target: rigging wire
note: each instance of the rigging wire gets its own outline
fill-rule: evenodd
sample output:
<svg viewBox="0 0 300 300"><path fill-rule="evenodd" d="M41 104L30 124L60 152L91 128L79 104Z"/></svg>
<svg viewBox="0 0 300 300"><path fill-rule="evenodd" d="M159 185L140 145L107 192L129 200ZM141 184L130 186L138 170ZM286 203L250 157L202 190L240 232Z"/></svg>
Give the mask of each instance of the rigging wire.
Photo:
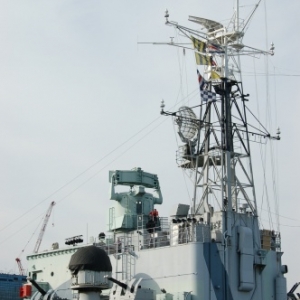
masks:
<svg viewBox="0 0 300 300"><path fill-rule="evenodd" d="M35 235L38 229L40 228L44 218L41 218L41 219L37 226L36 225L36 229L33 232L31 236L20 253L18 256L19 259L21 256L25 251L27 247ZM41 213L40 217L42 215Z"/></svg>
<svg viewBox="0 0 300 300"><path fill-rule="evenodd" d="M117 160L132 148L137 144L148 135L144 135L138 140L121 153L121 154L114 159L112 160L95 173L89 177L89 178L84 181L78 186L62 198L60 200L56 201L56 205L57 205L66 199L76 191L92 179L96 176L107 167L112 163ZM21 228L16 232L12 235L3 241L0 242L0 244L1 244L6 241L32 223L32 221L26 225ZM166 117L165 119L158 124L158 125L151 129L148 133L149 134L164 123L167 119Z"/></svg>
<svg viewBox="0 0 300 300"><path fill-rule="evenodd" d="M86 173L94 167L121 147L128 143L131 140L149 127L160 119L161 119L161 115L149 123L136 133L134 134L128 139L122 143L117 147L90 166L71 180L55 191L43 200L24 213L1 229L0 228L0 232L4 230L30 212L39 205L54 195L74 181L81 176ZM114 159L112 160L98 171L91 176L70 192L62 198L56 202L57 204L61 202L67 198L97 175L112 163L118 159L138 143L143 139L149 134L164 123L168 118L163 118L165 119L138 140ZM183 98L180 102L188 101L188 97L195 93L198 89L193 90L188 96ZM9 239L28 225L23 227L5 240L5 241ZM169 108L172 109L177 105L175 104ZM4 242L2 241L0 244Z"/></svg>
<svg viewBox="0 0 300 300"><path fill-rule="evenodd" d="M265 131L267 133L269 132L262 124L259 120L260 119L256 117L247 106L245 106L249 113L255 118L258 123L259 123L260 127L262 127ZM250 126L258 130L259 130L259 131L264 133L264 131L260 130L260 129L250 125L251 124L247 124Z"/></svg>
<svg viewBox="0 0 300 300"><path fill-rule="evenodd" d="M260 4L261 0L259 0L257 4L255 6L253 10L248 18L248 19L242 30L245 33L249 27L250 23L255 12Z"/></svg>
<svg viewBox="0 0 300 300"><path fill-rule="evenodd" d="M36 217L32 220L26 224L24 226L20 227L20 229L16 231L12 234L11 234L5 239L1 241L0 240L0 245L4 243L8 240L15 236L17 234L21 231L27 227L31 224L33 223L39 218L45 214L43 213L41 214L40 215ZM35 233L34 231L33 235Z"/></svg>
<svg viewBox="0 0 300 300"><path fill-rule="evenodd" d="M280 124L278 123L277 108L277 89L276 91L277 84L276 77L273 77L274 94L275 112L275 120L276 124ZM279 161L278 156L279 158L278 151L278 147L275 147L276 155L275 153L276 161L276 171L277 169L276 176L276 183L279 187L280 186L279 179L280 172L278 172L279 168ZM278 201L277 199L278 203L280 199L280 195L278 191ZM276 72L275 66L274 68L274 72ZM278 207L278 213L279 211L279 206ZM279 218L278 221L279 223ZM279 203L277 204L279 205ZM278 129L279 131L279 128Z"/></svg>
<svg viewBox="0 0 300 300"><path fill-rule="evenodd" d="M183 93L182 80L183 75L182 73L182 69L180 65L180 59L179 48L176 49L178 49L177 54L179 65L180 82L181 84L179 88L178 95L174 105L175 106L178 102L179 95L181 89L181 93ZM188 187L184 170L182 168L181 172L185 186L187 192L188 198L191 202L191 198ZM173 121L173 126L174 134L177 146L177 150L179 148L178 135L176 134L176 130L174 122ZM188 88L187 90L187 96L184 97L185 100L186 98L185 102L189 103L190 97L189 98ZM174 29L176 33L176 37L178 40L178 31ZM186 63L185 65L186 79L187 81L187 76ZM184 57L183 56L182 62L184 61Z"/></svg>
<svg viewBox="0 0 300 300"><path fill-rule="evenodd" d="M134 134L128 139L119 145L114 149L105 155L87 168L69 181L63 185L41 201L32 207L15 219L0 229L0 233L1 232L7 228L26 215L41 204L55 195L73 182L80 177L97 165L106 158L110 156L111 154L115 152L121 147L128 143L131 140L149 127L159 119L162 117L160 116L159 116L149 123L136 133Z"/></svg>
<svg viewBox="0 0 300 300"><path fill-rule="evenodd" d="M187 68L185 52L185 48L183 48L183 53L181 63L180 62L180 58L181 56L179 52L180 50L181 49L177 47L177 54L179 69L180 83L180 87L182 94L182 98L187 98L187 102L189 103L189 87L187 77ZM183 70L185 71L186 91L186 95L184 95L183 82ZM175 27L174 30L178 43L180 43L180 35L176 29Z"/></svg>
<svg viewBox="0 0 300 300"><path fill-rule="evenodd" d="M177 58L179 71L179 91L181 94L182 98L184 98L183 89L183 84L182 79L183 81L182 70L182 66L180 61L179 50L179 49L180 48L176 47ZM174 31L174 32L176 36L177 41L178 39L178 33L176 29L174 28L173 27ZM178 101L178 97L177 96L176 102Z"/></svg>
<svg viewBox="0 0 300 300"><path fill-rule="evenodd" d="M268 194L268 190L266 182L266 160L263 155L263 151L261 143L259 146L261 162L262 166L263 174L263 189L262 194L261 209L261 211L264 201L266 195L266 199L268 210L267 209L268 213L269 225L271 229L272 227L272 217L270 213L270 204ZM260 109L259 105L260 101L259 102L258 88L257 79L258 78L254 77L255 87L256 99L257 109L258 119L260 119ZM253 60L254 70L256 70L256 66L254 58ZM261 123L259 123L259 127L261 127Z"/></svg>
<svg viewBox="0 0 300 300"><path fill-rule="evenodd" d="M245 72L245 76L267 76L271 77L269 76L278 77L300 77L300 73L299 75L297 74L271 74L263 73L259 73L255 75L251 72Z"/></svg>
<svg viewBox="0 0 300 300"><path fill-rule="evenodd" d="M273 68L274 71L270 72L270 69L267 73L265 69L266 68L260 69L256 69L256 71L251 71L251 67L249 66L248 66L246 71L243 71L243 75L246 76L259 76L278 77L300 77L299 71L294 69L288 69L276 66L276 68L272 62L272 60L269 60L269 64L271 64Z"/></svg>
<svg viewBox="0 0 300 300"><path fill-rule="evenodd" d="M55 195L73 182L80 177L85 174L90 170L119 149L148 128L149 127L156 122L162 117L160 116L159 116L153 120L138 131L129 138L120 144L111 151L103 156L98 160L84 170L66 183L57 189L48 196L29 209L19 216L6 225L0 229L0 233L6 229L16 222L17 221L26 215L41 204ZM189 94L180 101L184 103L188 101L188 97L194 96L195 92L199 91L196 89ZM169 108L172 109L178 104L176 102L174 105Z"/></svg>
<svg viewBox="0 0 300 300"><path fill-rule="evenodd" d="M282 218L298 222L300 222L300 219L297 219L281 215L278 216L281 218ZM271 214L276 215L276 213L272 211L270 211ZM263 209L261 210L267 211L269 210Z"/></svg>
<svg viewBox="0 0 300 300"><path fill-rule="evenodd" d="M104 159L113 153L122 146L126 144L128 142L134 137L136 136L151 124L157 121L160 117L157 118L145 127L139 131L130 138L117 147L112 151L93 164L75 177L71 180L62 186L51 194L46 198L33 207L13 221L4 227L0 229L0 233L2 231L24 216L39 205L50 198L51 197L56 194L71 183L84 174L95 166L99 163ZM182 84L182 79L180 82L181 86ZM300 76L300 75L294 75L296 76Z"/></svg>
<svg viewBox="0 0 300 300"><path fill-rule="evenodd" d="M274 151L273 142L271 139L270 144L271 168L272 174L272 182L273 192L275 200L275 210L277 214L276 222L277 224L277 231L279 232L280 230L279 217L278 218L279 205L277 189L276 184L276 175L274 156ZM272 123L272 116L271 112L272 110L272 106L270 102L269 85L269 78L267 75L266 80L267 103L268 105L266 111L267 115L267 119L269 122L269 128L273 128ZM264 2L265 24L266 43L266 47L268 47L268 28L267 15L267 11L266 0ZM266 72L269 73L269 57L265 55Z"/></svg>

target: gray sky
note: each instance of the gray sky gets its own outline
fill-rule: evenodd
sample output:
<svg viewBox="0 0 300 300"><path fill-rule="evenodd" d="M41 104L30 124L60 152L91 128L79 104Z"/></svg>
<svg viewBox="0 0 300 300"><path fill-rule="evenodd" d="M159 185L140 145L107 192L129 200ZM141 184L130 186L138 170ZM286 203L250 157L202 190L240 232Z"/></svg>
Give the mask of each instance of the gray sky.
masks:
<svg viewBox="0 0 300 300"><path fill-rule="evenodd" d="M65 238L80 234L94 236L106 230L107 210L110 204L108 197L108 170L142 167L146 171L158 174L164 197L164 206L159 210L161 215L168 215L172 205L178 202L189 203L189 196L182 175L175 162L176 138L171 119L160 116L160 100L165 99L167 109L178 108L187 95L197 90L196 67L190 52L183 59L181 51L167 46L137 45L137 41L166 42L172 36L177 37L173 29L164 25L164 12L168 7L170 19L189 26L188 15L195 15L223 22L231 17L234 1L224 0L117 1L60 1L21 1L0 1L0 125L1 142L0 151L0 205L0 243L1 247L0 272L18 272L15 259L26 246L21 258L26 267L26 254L33 250L40 228L40 222L52 200L57 202L51 217L40 249L48 249L54 241L63 246ZM264 23L264 0L259 8L250 25L243 43L262 49L266 48L266 27L268 31L267 39L275 43L275 56L270 59L269 68L278 75L270 78L270 104L266 110L265 94L260 91L266 83L265 76L257 76L259 97L256 93L253 76L244 76L246 91L251 94L251 104L255 112L258 100L262 122L271 122L265 119L267 109L272 114L272 133L280 126L283 139L275 145L275 157L277 186L280 204L283 262L289 265L288 288L299 280L297 266L300 259L295 243L299 234L300 226L297 171L299 167L298 152L299 77L285 75L299 74L299 61L296 51L300 46L296 34L300 4L298 0L289 0L288 6L282 1L266 1L268 24ZM264 72L264 58L247 60L243 68L244 73L253 72L254 60L257 73ZM258 186L258 206L266 209L265 203L261 206L261 175L259 154L254 165ZM242 15L248 15L255 0L243 1ZM272 175L269 167L267 177ZM271 199L272 189L271 185L269 189Z"/></svg>

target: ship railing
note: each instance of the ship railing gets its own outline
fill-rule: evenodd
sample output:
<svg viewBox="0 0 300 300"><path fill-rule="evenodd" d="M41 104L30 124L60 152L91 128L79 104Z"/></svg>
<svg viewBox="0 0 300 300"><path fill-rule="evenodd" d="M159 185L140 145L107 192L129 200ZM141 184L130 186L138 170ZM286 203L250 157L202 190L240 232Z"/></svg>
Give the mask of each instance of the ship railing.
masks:
<svg viewBox="0 0 300 300"><path fill-rule="evenodd" d="M163 230L168 230L169 228L169 224L168 217L161 217L159 218L160 222L160 225L162 230L165 231Z"/></svg>
<svg viewBox="0 0 300 300"><path fill-rule="evenodd" d="M183 244L193 242L202 242L202 243L211 241L210 240L210 226L206 224L197 221L189 222L185 220L173 220L170 229L171 227L170 233L171 245L174 246L179 244Z"/></svg>
<svg viewBox="0 0 300 300"><path fill-rule="evenodd" d="M179 146L179 147L176 153L176 161L178 165L182 168L194 169L196 167L203 167L204 164L207 158L207 154L202 154L197 157L195 154L190 153L190 151L187 151L187 144ZM217 144L212 144L212 148L216 147L216 149L214 149L210 150L208 154L209 159L209 163L212 167L212 165L219 166L221 165L221 159L222 151L219 149Z"/></svg>
<svg viewBox="0 0 300 300"><path fill-rule="evenodd" d="M105 240L104 240L94 244L105 250L109 256L110 254L117 255L123 253L132 253L138 249L141 250L160 247L173 246L194 242L209 242L211 238L210 230L210 226L198 220L190 218L183 218L170 220L166 217L160 217L156 220L155 227L147 228L147 222L141 222L136 231L130 236L130 243L128 240L128 233L125 234L123 239L120 235L117 240L113 236L106 236Z"/></svg>
<svg viewBox="0 0 300 300"><path fill-rule="evenodd" d="M149 226L147 221L143 226L142 226L138 228L138 232L140 236L140 243L139 248L142 249L140 250L145 249L168 246L170 245L169 229L169 225L168 218L166 217L158 217L154 219L154 226ZM150 218L148 217L147 217L149 222Z"/></svg>
<svg viewBox="0 0 300 300"><path fill-rule="evenodd" d="M211 237L210 230L210 226L196 220L194 221L188 221L187 219L173 220L169 223L165 217L165 223L158 227L153 228L149 232L149 229L144 230L142 235L142 231L140 231L142 243L140 249L146 249L159 247L170 246L175 246L180 244L184 244L194 242L209 242Z"/></svg>
<svg viewBox="0 0 300 300"><path fill-rule="evenodd" d="M142 244L141 242L140 248L141 250L145 249L161 247L169 246L170 244L170 242L169 231L161 230L161 227L155 227L149 231L145 231L147 232L143 234L143 238L141 239L143 242Z"/></svg>
<svg viewBox="0 0 300 300"><path fill-rule="evenodd" d="M265 250L272 250L277 252L281 252L281 237L280 232L272 230L270 230L262 229L264 230L260 230L261 240L261 248Z"/></svg>

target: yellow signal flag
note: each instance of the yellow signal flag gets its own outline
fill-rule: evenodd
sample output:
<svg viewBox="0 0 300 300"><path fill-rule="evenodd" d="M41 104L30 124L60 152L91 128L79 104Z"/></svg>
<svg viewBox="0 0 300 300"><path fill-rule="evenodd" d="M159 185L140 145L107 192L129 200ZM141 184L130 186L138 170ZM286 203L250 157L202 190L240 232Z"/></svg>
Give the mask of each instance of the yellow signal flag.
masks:
<svg viewBox="0 0 300 300"><path fill-rule="evenodd" d="M207 44L204 42L195 38L196 37L191 36L191 39L194 47L198 52L202 52L202 53L206 52L206 48Z"/></svg>
<svg viewBox="0 0 300 300"><path fill-rule="evenodd" d="M210 66L213 65L212 62L212 57L208 55L203 55L199 53L195 52L195 57L197 66L198 65L206 65Z"/></svg>
<svg viewBox="0 0 300 300"><path fill-rule="evenodd" d="M220 75L216 72L212 70L211 72L211 76L209 77L213 80L216 80L221 79Z"/></svg>

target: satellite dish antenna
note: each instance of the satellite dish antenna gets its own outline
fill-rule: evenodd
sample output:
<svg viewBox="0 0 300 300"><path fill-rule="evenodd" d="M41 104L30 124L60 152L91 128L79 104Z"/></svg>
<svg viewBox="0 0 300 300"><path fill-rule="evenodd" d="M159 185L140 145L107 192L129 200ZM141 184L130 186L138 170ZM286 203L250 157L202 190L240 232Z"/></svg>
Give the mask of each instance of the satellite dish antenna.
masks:
<svg viewBox="0 0 300 300"><path fill-rule="evenodd" d="M191 108L186 106L181 106L176 114L177 116L176 122L178 126L178 133L182 141L182 142L187 143L191 141L195 136L198 130L198 120L195 114Z"/></svg>

